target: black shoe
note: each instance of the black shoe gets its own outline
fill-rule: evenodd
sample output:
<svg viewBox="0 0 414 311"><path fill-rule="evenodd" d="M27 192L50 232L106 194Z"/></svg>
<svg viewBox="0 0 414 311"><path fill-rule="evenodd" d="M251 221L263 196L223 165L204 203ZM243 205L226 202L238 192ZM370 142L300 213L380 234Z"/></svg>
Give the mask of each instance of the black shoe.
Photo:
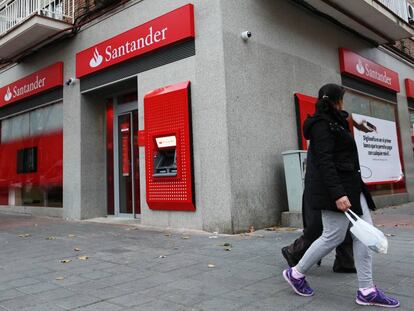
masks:
<svg viewBox="0 0 414 311"><path fill-rule="evenodd" d="M338 273L357 273L356 269L355 267L351 268L348 268L340 266L339 267L334 265L333 268L333 272Z"/></svg>
<svg viewBox="0 0 414 311"><path fill-rule="evenodd" d="M289 253L288 246L285 247L283 247L281 251L283 256L286 260L289 266L292 267L296 266L298 262L290 252Z"/></svg>

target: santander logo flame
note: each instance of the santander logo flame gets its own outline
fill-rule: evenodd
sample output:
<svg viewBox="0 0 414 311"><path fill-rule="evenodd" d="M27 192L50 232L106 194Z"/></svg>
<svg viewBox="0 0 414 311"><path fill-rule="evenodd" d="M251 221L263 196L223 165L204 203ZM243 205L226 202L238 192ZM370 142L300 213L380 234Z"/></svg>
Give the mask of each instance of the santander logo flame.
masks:
<svg viewBox="0 0 414 311"><path fill-rule="evenodd" d="M89 66L93 68L94 68L98 66L102 63L103 59L102 55L100 55L97 49L98 48L95 48L93 57L92 58L89 63Z"/></svg>
<svg viewBox="0 0 414 311"><path fill-rule="evenodd" d="M6 94L4 95L4 99L6 102L10 100L12 98L12 94L9 87L8 86Z"/></svg>
<svg viewBox="0 0 414 311"><path fill-rule="evenodd" d="M365 69L362 63L361 59L359 59L357 64L356 67L357 72L362 75L365 73Z"/></svg>

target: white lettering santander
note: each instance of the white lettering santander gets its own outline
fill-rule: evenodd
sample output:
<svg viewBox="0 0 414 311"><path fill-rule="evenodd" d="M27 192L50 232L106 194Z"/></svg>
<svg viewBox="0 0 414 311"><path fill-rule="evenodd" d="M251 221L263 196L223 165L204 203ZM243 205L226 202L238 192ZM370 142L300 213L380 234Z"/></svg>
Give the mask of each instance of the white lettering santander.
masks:
<svg viewBox="0 0 414 311"><path fill-rule="evenodd" d="M40 89L44 87L45 87L45 82L46 78L40 78L40 80L38 76L36 76L35 80L24 85L19 87L18 86L14 86L12 90L13 90L13 97L17 97L22 96L33 91Z"/></svg>
<svg viewBox="0 0 414 311"><path fill-rule="evenodd" d="M106 47L105 52L105 60L106 62L110 61L112 56L111 51L112 47L110 45Z"/></svg>
<svg viewBox="0 0 414 311"><path fill-rule="evenodd" d="M114 47L111 45L106 46L105 51L105 62L109 62L111 61L129 54L141 49L152 45L160 42L166 40L167 36L166 34L168 29L167 27L163 28L154 32L153 27L149 27L147 34L139 37L136 40L123 42L121 45ZM89 65L92 67L96 67L100 65L100 63L95 66ZM92 63L96 63L91 60ZM96 55L93 56L96 58Z"/></svg>
<svg viewBox="0 0 414 311"><path fill-rule="evenodd" d="M382 82L391 86L392 85L392 81L391 77L388 77L386 72L384 69L383 73L380 73L374 69L369 68L369 64L365 64L365 74L366 76Z"/></svg>

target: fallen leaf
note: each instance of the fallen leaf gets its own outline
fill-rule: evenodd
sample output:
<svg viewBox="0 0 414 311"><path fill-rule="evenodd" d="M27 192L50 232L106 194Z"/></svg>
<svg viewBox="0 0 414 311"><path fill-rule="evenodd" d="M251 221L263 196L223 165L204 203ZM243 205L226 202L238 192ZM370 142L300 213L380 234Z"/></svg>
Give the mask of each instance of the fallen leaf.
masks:
<svg viewBox="0 0 414 311"><path fill-rule="evenodd" d="M74 238L76 236L73 234L68 234L69 239L70 238Z"/></svg>
<svg viewBox="0 0 414 311"><path fill-rule="evenodd" d="M63 264L71 262L73 260L69 259L64 259L59 261L61 262L59 263L65 263Z"/></svg>
<svg viewBox="0 0 414 311"><path fill-rule="evenodd" d="M173 236L170 234L172 233L167 233L165 234L164 235L164 236L169 237Z"/></svg>
<svg viewBox="0 0 414 311"><path fill-rule="evenodd" d="M30 234L20 234L17 236L24 238L30 237L32 235Z"/></svg>
<svg viewBox="0 0 414 311"><path fill-rule="evenodd" d="M190 239L190 237L188 236L182 236L181 239Z"/></svg>
<svg viewBox="0 0 414 311"><path fill-rule="evenodd" d="M79 261L80 260L84 260L83 261L90 259L89 258L88 256L78 256Z"/></svg>
<svg viewBox="0 0 414 311"><path fill-rule="evenodd" d="M56 280L64 280L64 277L63 276L60 276L56 277Z"/></svg>
<svg viewBox="0 0 414 311"><path fill-rule="evenodd" d="M293 228L289 227L284 230L289 231L296 231L297 229L298 228Z"/></svg>
<svg viewBox="0 0 414 311"><path fill-rule="evenodd" d="M248 232L252 233L253 231L254 233L255 229L253 225L252 224L249 228L249 231Z"/></svg>
<svg viewBox="0 0 414 311"><path fill-rule="evenodd" d="M74 248L74 251L81 251L81 249L79 248Z"/></svg>
<svg viewBox="0 0 414 311"><path fill-rule="evenodd" d="M166 258L166 256L165 255L161 255L157 258Z"/></svg>
<svg viewBox="0 0 414 311"><path fill-rule="evenodd" d="M226 242L221 246L230 247L232 246L231 243Z"/></svg>
<svg viewBox="0 0 414 311"><path fill-rule="evenodd" d="M224 249L226 250L224 251L231 251L233 249L229 247Z"/></svg>
<svg viewBox="0 0 414 311"><path fill-rule="evenodd" d="M208 268L215 268L215 265L213 264L208 264Z"/></svg>
<svg viewBox="0 0 414 311"><path fill-rule="evenodd" d="M384 224L380 224L378 225L376 226L378 227L384 227Z"/></svg>
<svg viewBox="0 0 414 311"><path fill-rule="evenodd" d="M384 234L388 237L396 236L395 235L395 234Z"/></svg>
<svg viewBox="0 0 414 311"><path fill-rule="evenodd" d="M47 237L46 240L54 240L57 238L53 236L49 236L51 237Z"/></svg>

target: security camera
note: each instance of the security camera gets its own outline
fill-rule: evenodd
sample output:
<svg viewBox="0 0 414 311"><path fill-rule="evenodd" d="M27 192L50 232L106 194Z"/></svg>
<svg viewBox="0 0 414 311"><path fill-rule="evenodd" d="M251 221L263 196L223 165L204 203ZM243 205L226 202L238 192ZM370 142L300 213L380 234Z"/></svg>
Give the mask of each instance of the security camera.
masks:
<svg viewBox="0 0 414 311"><path fill-rule="evenodd" d="M75 78L70 78L64 83L68 86L73 84L78 80Z"/></svg>
<svg viewBox="0 0 414 311"><path fill-rule="evenodd" d="M241 33L241 38L246 41L247 40L252 36L252 33L249 31L245 31Z"/></svg>

